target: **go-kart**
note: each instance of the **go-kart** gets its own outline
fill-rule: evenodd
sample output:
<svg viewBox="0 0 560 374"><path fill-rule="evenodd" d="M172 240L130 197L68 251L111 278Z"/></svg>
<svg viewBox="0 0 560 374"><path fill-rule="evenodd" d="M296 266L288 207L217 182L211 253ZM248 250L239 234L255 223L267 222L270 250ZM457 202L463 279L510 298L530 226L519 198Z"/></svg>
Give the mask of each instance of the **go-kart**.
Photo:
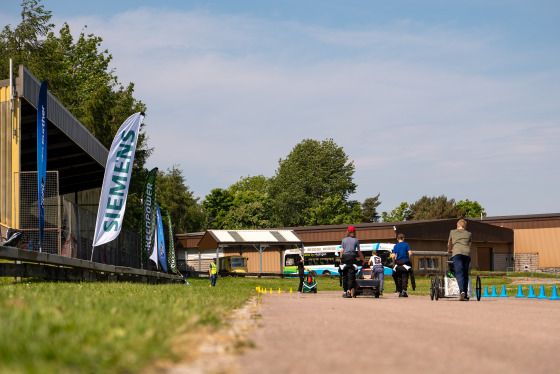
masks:
<svg viewBox="0 0 560 374"><path fill-rule="evenodd" d="M352 290L352 297L356 297L360 295L374 295L375 298L379 298L380 294L380 281L377 279L372 279L373 275L373 270L370 268L361 268L357 274L353 289Z"/></svg>

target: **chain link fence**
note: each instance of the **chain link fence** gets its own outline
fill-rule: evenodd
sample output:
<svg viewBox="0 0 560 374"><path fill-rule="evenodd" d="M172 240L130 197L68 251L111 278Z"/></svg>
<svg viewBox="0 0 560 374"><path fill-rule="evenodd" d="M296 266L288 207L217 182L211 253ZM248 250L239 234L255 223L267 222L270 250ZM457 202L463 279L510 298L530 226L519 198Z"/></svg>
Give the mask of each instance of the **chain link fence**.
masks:
<svg viewBox="0 0 560 374"><path fill-rule="evenodd" d="M58 179L58 171L48 171L46 181L43 243L42 252L86 260L92 260L92 246L97 214L59 196ZM27 249L34 250L39 250L39 232L38 193L37 172L21 172L15 173L16 181L15 186L19 186L20 207L19 216L19 230L24 233ZM95 248L92 261L111 265L141 268L141 236L123 229L117 239Z"/></svg>
<svg viewBox="0 0 560 374"><path fill-rule="evenodd" d="M92 248L96 219L96 214L63 198L62 201L62 243L61 254L65 256L87 260L92 260ZM96 247L93 256L93 261L111 265L132 267L133 268L140 268L141 262L140 254L141 244L141 237L134 233L122 229L117 239L103 245Z"/></svg>
<svg viewBox="0 0 560 374"><path fill-rule="evenodd" d="M15 172L16 183L14 185L19 187L20 208L19 215L19 230L22 231L27 242L28 249L35 250L39 250L39 220L37 172ZM60 244L61 240L60 231L60 203L58 183L58 172L54 171L49 171L46 175L45 185L44 208L44 220L43 243L41 251L50 254L60 254ZM15 192L14 196L19 195Z"/></svg>

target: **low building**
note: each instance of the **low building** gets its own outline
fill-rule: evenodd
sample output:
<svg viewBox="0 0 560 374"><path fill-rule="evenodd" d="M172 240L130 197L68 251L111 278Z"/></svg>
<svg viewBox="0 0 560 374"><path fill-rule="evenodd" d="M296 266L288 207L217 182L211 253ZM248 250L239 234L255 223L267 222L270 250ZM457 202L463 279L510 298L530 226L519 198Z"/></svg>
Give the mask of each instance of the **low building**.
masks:
<svg viewBox="0 0 560 374"><path fill-rule="evenodd" d="M443 271L446 259L447 243L450 230L455 229L457 219L440 220L395 222L355 224L356 234L361 243L396 243L396 237L399 232L404 234L413 251L415 271L422 273ZM472 260L472 268L490 271L504 271L514 266L514 229L470 219L468 219L468 229L473 233ZM332 245L339 245L346 235L348 225L320 226L289 228L281 230L292 230L301 240L305 247ZM202 240L208 233L177 234L179 260L185 270L196 270L196 256L216 256L216 250L210 247ZM274 272L281 272L283 255L282 248L271 248L268 257L272 261L267 261L259 271L252 267L249 271ZM259 251L255 248L248 246L243 249L243 255L254 256ZM224 254L235 251L235 244L222 243Z"/></svg>

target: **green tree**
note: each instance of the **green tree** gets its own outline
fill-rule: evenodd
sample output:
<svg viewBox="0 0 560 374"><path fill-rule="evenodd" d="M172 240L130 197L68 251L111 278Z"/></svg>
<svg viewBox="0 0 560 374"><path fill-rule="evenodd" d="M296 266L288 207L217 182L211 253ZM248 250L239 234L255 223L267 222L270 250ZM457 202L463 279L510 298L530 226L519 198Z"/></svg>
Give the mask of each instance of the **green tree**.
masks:
<svg viewBox="0 0 560 374"><path fill-rule="evenodd" d="M268 211L268 193L269 179L261 175L243 177L238 181L230 186L227 190L221 189L214 189L205 198L202 205L207 218L207 224L208 228L219 229L253 229L270 227L270 223Z"/></svg>
<svg viewBox="0 0 560 374"><path fill-rule="evenodd" d="M486 217L486 213L484 208L476 201L471 201L467 199L466 200L462 200L456 203L457 209L461 211L461 216L466 218L473 217Z"/></svg>
<svg viewBox="0 0 560 374"><path fill-rule="evenodd" d="M380 194L376 195L378 196L367 198L365 199L361 206L362 210L362 222L378 222L380 217L376 209L382 203L379 200Z"/></svg>
<svg viewBox="0 0 560 374"><path fill-rule="evenodd" d="M412 213L409 204L406 202L402 202L401 204L390 212L389 213L384 211L382 213L382 222L396 222L407 221L412 219Z"/></svg>
<svg viewBox="0 0 560 374"><path fill-rule="evenodd" d="M204 200L202 203L202 207L206 217L206 229L223 229L225 226L225 219L233 203L234 196L229 190L220 188L211 190L210 194L206 195Z"/></svg>
<svg viewBox="0 0 560 374"><path fill-rule="evenodd" d="M442 195L438 197L430 197L424 196L410 206L413 220L428 220L452 218L458 218L462 216L462 212L456 207L454 199L448 199L446 196Z"/></svg>
<svg viewBox="0 0 560 374"><path fill-rule="evenodd" d="M11 58L15 61L13 73L17 73L17 64L23 64L32 69L43 64L42 58L44 49L43 39L54 26L50 21L51 17L51 12L45 10L43 5L39 5L40 0L23 0L21 4L21 23L13 29L7 24L0 34L0 72L1 76L5 77L9 76L9 59Z"/></svg>
<svg viewBox="0 0 560 374"><path fill-rule="evenodd" d="M233 200L229 210L225 216L223 222L223 228L236 230L243 229L256 229L270 227L270 222L268 216L266 204L267 204L267 196L258 191L248 190L240 190L233 193Z"/></svg>
<svg viewBox="0 0 560 374"><path fill-rule="evenodd" d="M305 139L295 146L287 157L279 160L279 167L270 183L269 193L272 225L288 227L304 225L308 222L315 221L312 217L312 211L317 212L320 206L330 197L335 202L338 197L342 203L341 208L348 200L349 195L355 191L356 187L353 181L354 163L348 161L348 157L342 147L337 146L332 139L321 141Z"/></svg>
<svg viewBox="0 0 560 374"><path fill-rule="evenodd" d="M159 170L156 186L156 191L157 201L161 209L164 216L169 212L174 228L174 232L179 233L201 231L204 224L204 216L201 207L198 203L198 198L195 198L193 193L186 184L186 181L181 170L175 164L171 168L167 169L167 173Z"/></svg>
<svg viewBox="0 0 560 374"><path fill-rule="evenodd" d="M335 195L326 198L318 205L310 209L306 217L305 225L308 226L323 225L346 224L350 224L361 223L362 217L362 211L359 202L353 200L347 202L343 200L341 196Z"/></svg>
<svg viewBox="0 0 560 374"><path fill-rule="evenodd" d="M240 180L229 187L229 190L234 193L240 191L254 191L258 192L262 194L267 194L270 183L270 179L262 175L256 176L249 176L240 178Z"/></svg>

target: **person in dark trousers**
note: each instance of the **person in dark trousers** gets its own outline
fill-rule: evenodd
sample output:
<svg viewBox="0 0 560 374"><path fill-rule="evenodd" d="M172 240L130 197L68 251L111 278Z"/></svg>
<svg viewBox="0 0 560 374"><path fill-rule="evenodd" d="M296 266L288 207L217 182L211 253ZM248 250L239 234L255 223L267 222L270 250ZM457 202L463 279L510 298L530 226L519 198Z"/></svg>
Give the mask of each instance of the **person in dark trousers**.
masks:
<svg viewBox="0 0 560 374"><path fill-rule="evenodd" d="M304 258L300 253L297 264L298 265L299 285L298 289L298 293L301 293L303 290L304 277L305 273L304 262Z"/></svg>
<svg viewBox="0 0 560 374"><path fill-rule="evenodd" d="M209 272L211 283L210 287L215 287L218 274L217 267L216 258L214 258L212 262L210 264Z"/></svg>
<svg viewBox="0 0 560 374"><path fill-rule="evenodd" d="M375 253L370 259L370 265L372 269L372 279L376 279L380 281L379 289L381 294L383 294L384 278L384 266L383 266L381 257L378 256L378 251L375 251Z"/></svg>
<svg viewBox="0 0 560 374"><path fill-rule="evenodd" d="M457 222L457 229L450 231L448 242L448 252L452 254L452 259L455 270L455 275L460 291L460 301L468 301L469 268L471 260L470 253L471 255L472 236L470 232L466 230L467 226L466 220L462 219Z"/></svg>
<svg viewBox="0 0 560 374"><path fill-rule="evenodd" d="M399 297L408 297L407 291L409 271L412 267L410 260L411 254L411 250L409 245L404 241L405 237L403 233L399 233L397 237L398 243L394 247L391 255L395 264L393 269L396 273L395 278L397 289L398 294L399 292Z"/></svg>
<svg viewBox="0 0 560 374"><path fill-rule="evenodd" d="M356 261L356 256L359 255L363 263L365 263L365 259L360 249L359 241L356 237L355 227L350 226L347 231L347 236L342 240L340 253L343 270L343 288L344 290L343 297L352 297L352 296L357 268Z"/></svg>

